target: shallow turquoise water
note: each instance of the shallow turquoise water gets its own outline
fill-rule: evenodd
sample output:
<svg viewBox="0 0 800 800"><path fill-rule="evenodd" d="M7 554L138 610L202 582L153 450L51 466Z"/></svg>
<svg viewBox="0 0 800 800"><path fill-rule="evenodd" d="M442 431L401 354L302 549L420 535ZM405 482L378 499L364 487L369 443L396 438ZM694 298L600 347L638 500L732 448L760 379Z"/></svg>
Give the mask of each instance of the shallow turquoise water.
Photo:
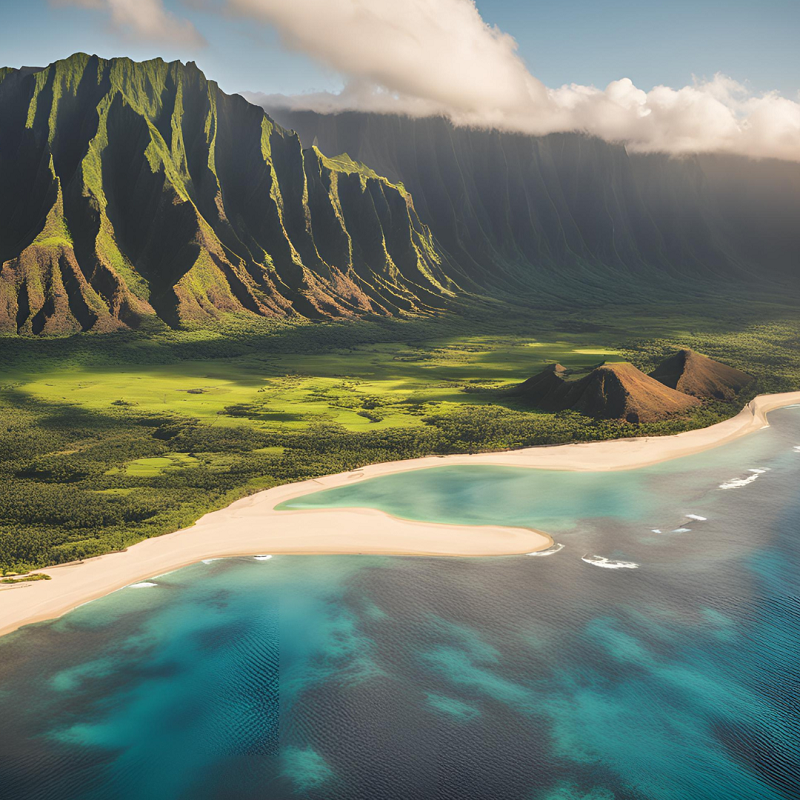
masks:
<svg viewBox="0 0 800 800"><path fill-rule="evenodd" d="M128 588L76 610L58 621L29 627L0 641L0 795L30 798L516 798L534 800L797 798L800 794L800 577L800 409L771 414L772 428L708 453L633 472L586 474L475 467L444 468L390 476L300 498L291 507L368 506L410 518L471 524L532 525L552 532L564 548L553 556L470 559L359 557L288 557L216 560L152 579L152 587ZM581 560L590 553L639 566L607 570Z"/></svg>
<svg viewBox="0 0 800 800"><path fill-rule="evenodd" d="M762 434L691 457L636 470L586 473L493 466L452 466L405 472L309 494L281 504L278 509L308 509L357 507L376 508L398 517L446 523L473 524L499 524L536 527L549 532L573 530L583 519L612 518L629 522L652 522L654 527L683 522L685 513L692 513L717 497L718 485L733 477L746 477L773 457L773 439L766 429ZM698 472L705 480L697 481ZM741 474L734 475L738 466Z"/></svg>

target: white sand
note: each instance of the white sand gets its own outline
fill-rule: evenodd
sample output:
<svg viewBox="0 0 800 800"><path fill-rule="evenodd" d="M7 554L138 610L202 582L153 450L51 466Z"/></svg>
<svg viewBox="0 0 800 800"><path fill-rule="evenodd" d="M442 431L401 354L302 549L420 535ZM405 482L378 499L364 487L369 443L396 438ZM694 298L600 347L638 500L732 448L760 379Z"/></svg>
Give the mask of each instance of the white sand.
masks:
<svg viewBox="0 0 800 800"><path fill-rule="evenodd" d="M459 556L513 555L546 549L554 543L548 535L531 529L494 526L462 526L422 523L396 519L376 510L352 509L275 511L276 505L306 493L339 486L370 477L435 466L469 464L591 471L632 469L706 450L765 427L767 411L800 402L800 392L758 396L735 417L707 428L669 436L538 447L500 453L431 457L372 465L356 471L278 487L241 499L224 509L205 515L193 527L138 543L126 550L73 564L39 570L52 576L52 580L0 586L0 636L30 623L56 617L77 606L121 588L205 559L262 554L371 554Z"/></svg>

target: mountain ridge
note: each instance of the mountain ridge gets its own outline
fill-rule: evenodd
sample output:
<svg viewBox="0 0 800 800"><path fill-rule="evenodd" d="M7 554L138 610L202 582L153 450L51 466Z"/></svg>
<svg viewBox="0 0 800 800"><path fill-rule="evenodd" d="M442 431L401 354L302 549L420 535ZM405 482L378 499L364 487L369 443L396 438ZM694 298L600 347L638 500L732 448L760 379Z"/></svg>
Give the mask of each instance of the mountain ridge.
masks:
<svg viewBox="0 0 800 800"><path fill-rule="evenodd" d="M304 143L316 142L324 150L347 152L393 180L402 181L415 198L416 208L451 258L480 286L499 285L509 292L545 297L554 302L600 303L621 299L662 301L677 289L684 296L704 297L758 291L800 294L800 164L773 160L709 154L677 158L662 154L640 154L578 132L538 136L455 126L442 117L415 118L351 111L328 114L290 109L263 95L260 100L279 122L297 131Z"/></svg>
<svg viewBox="0 0 800 800"><path fill-rule="evenodd" d="M265 316L322 318L429 311L441 307L457 287L450 275L454 270L418 217L408 191L349 159L329 159L316 148L303 149L297 136L275 123L265 112L237 95L226 95L192 63L106 59L79 53L44 68L2 69L0 79L0 330L51 334L136 327L149 317L172 325L203 324L233 312Z"/></svg>
<svg viewBox="0 0 800 800"><path fill-rule="evenodd" d="M282 110L278 121L239 95L226 95L192 63L106 59L79 53L45 67L0 68L0 331L52 335L134 328L153 320L173 327L207 325L230 314L316 319L432 313L449 307L454 297L491 298L530 308L578 308L612 303L661 303L666 298L749 298L755 290L784 298L800 295L800 166L707 156L685 159L627 154L626 149L578 133L537 137L455 127L442 118L413 119L348 112L331 116Z"/></svg>

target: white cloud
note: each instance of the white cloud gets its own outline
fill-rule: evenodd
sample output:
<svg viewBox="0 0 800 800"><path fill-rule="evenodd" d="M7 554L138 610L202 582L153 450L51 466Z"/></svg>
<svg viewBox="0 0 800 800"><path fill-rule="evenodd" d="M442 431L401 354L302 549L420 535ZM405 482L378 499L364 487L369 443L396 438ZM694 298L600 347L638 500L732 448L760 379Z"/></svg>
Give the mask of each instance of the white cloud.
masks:
<svg viewBox="0 0 800 800"><path fill-rule="evenodd" d="M122 33L138 38L195 47L204 45L205 41L190 21L185 19L180 19L171 13L164 7L163 0L54 0L59 5L72 5L108 12L112 26Z"/></svg>
<svg viewBox="0 0 800 800"><path fill-rule="evenodd" d="M624 77L603 89L572 84L550 90L530 73L518 55L515 39L483 21L473 0L226 0L226 11L276 26L287 47L305 52L347 77L343 92L296 96L281 101L295 107L329 111L352 109L420 115L443 114L456 124L497 128L535 134L578 129L608 140L625 142L632 150L675 153L723 151L758 157L768 156L800 161L800 103L773 93L758 95L724 75L677 89L659 85L646 93Z"/></svg>
<svg viewBox="0 0 800 800"><path fill-rule="evenodd" d="M385 103L387 91L402 107L408 106L418 113L436 113L445 109L455 115L490 117L500 125L521 108L543 108L548 104L546 87L530 74L516 52L516 43L511 36L485 24L472 0L227 0L228 10L276 25L287 47L305 52L354 80L347 93L351 100L358 96L365 103L372 94L379 105Z"/></svg>

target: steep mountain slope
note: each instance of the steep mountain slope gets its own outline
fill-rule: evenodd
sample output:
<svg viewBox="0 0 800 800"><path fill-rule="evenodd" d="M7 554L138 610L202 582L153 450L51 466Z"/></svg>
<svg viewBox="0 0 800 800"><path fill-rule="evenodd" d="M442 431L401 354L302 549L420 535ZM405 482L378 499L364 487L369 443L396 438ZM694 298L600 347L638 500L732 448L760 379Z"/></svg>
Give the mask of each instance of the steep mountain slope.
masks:
<svg viewBox="0 0 800 800"><path fill-rule="evenodd" d="M0 70L0 329L47 334L135 326L154 315L171 325L204 322L234 311L270 316L326 317L422 310L440 305L456 286L446 272L451 269L426 227L420 223L408 192L348 158L329 159L313 148L303 151L299 140L241 97L225 95L191 63L135 62L79 54L43 69Z"/></svg>
<svg viewBox="0 0 800 800"><path fill-rule="evenodd" d="M402 181L415 198L417 211L449 254L484 288L538 294L559 302L638 298L663 299L674 295L745 292L762 285L770 292L800 291L800 164L717 155L676 158L628 153L624 147L579 134L557 134L539 137L455 127L443 118L413 118L352 112L328 115L277 108L262 95L261 100L281 123L296 130L307 145L316 142L325 152L346 152L392 179Z"/></svg>
<svg viewBox="0 0 800 800"><path fill-rule="evenodd" d="M688 349L682 349L661 363L649 375L656 380L673 389L700 398L712 398L729 401L754 379L741 371Z"/></svg>
<svg viewBox="0 0 800 800"><path fill-rule="evenodd" d="M571 381L564 379L556 369L547 369L511 390L508 394L524 398L532 404L547 411L574 410L589 416L645 423L657 421L699 405L700 401L696 398L667 387L645 374L629 363L615 363L598 367L583 378Z"/></svg>

